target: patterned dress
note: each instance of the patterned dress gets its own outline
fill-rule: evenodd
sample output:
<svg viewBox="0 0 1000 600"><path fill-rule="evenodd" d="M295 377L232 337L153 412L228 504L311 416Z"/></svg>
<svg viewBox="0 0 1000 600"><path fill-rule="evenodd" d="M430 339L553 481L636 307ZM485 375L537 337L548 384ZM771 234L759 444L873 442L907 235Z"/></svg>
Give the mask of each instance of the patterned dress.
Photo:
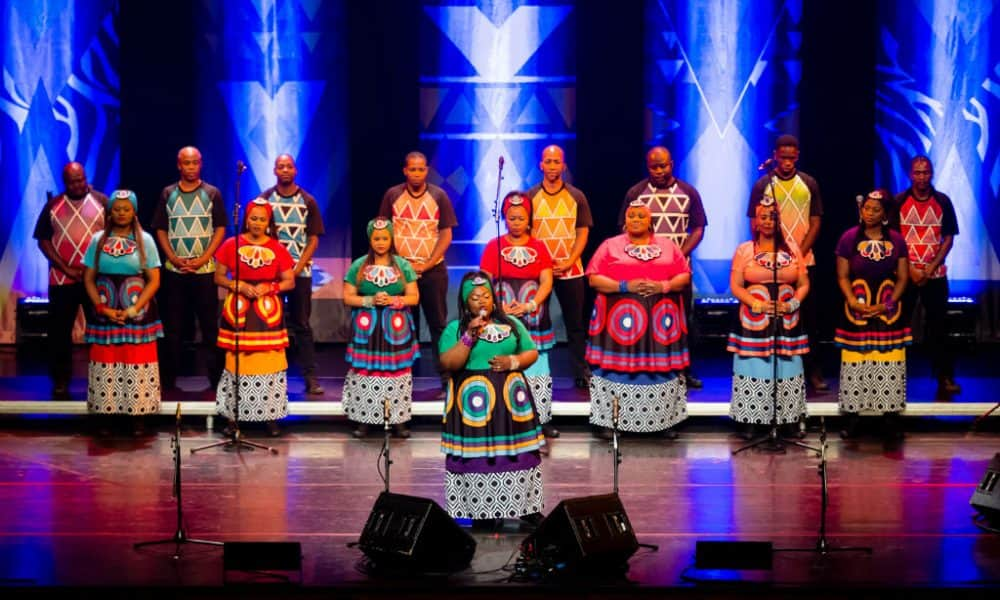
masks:
<svg viewBox="0 0 1000 600"><path fill-rule="evenodd" d="M480 333L463 370L452 374L448 387L441 447L446 457L446 506L451 517L478 519L514 518L538 512L543 508L542 485L539 450L545 441L535 410L530 387L521 371L493 372L488 361L495 356L520 353L535 348L530 333L517 319L511 319L517 330L506 324L489 323ZM444 354L460 339L459 322L455 319L447 325L441 337L439 351Z"/></svg>
<svg viewBox="0 0 1000 600"><path fill-rule="evenodd" d="M632 293L597 294L590 324L586 359L592 366L590 423L602 427L613 427L614 399L619 403L619 430L633 432L655 432L671 428L686 418L686 385L681 373L689 364L684 306L679 292L646 296ZM600 274L617 281L645 278L663 281L690 270L679 247L669 239L654 237L647 245L632 245L624 233L602 243L588 265L587 275Z"/></svg>
<svg viewBox="0 0 1000 600"><path fill-rule="evenodd" d="M805 382L801 355L808 352L808 338L802 330L798 311L780 316L777 324L778 332L775 344L772 314L754 312L751 306L740 304L738 326L729 336L727 350L734 354L730 417L737 422L751 424L770 424L775 411L778 424L795 423L806 414ZM738 246L732 261L732 270L741 273L747 293L764 303L776 298L785 303L794 297L796 283L807 268L795 242L788 242L792 252L777 251L777 284L772 268L773 252L758 252L753 241L747 241ZM775 364L777 362L777 403L775 408Z"/></svg>
<svg viewBox="0 0 1000 600"><path fill-rule="evenodd" d="M410 307L373 306L353 308L351 313L352 335L346 351L346 361L350 366L343 388L343 405L348 418L355 422L370 424L382 424L384 419L384 401L389 400L389 424L407 423L411 418L412 386L412 366L421 355ZM364 265L366 256L355 260L346 273L344 281L355 285L360 296L372 296L379 292L385 292L392 296L403 295L407 284L416 280L416 274L408 261L398 256L394 256L395 268L388 265Z"/></svg>
<svg viewBox="0 0 1000 600"><path fill-rule="evenodd" d="M286 348L289 342L283 323L283 304L278 294L268 294L251 300L230 290L224 300L217 345L226 351L225 368L218 384L216 402L217 411L226 418L235 419L236 412L234 388L239 381L239 421L271 421L283 418L288 414ZM239 263L239 280L252 285L279 281L281 273L294 268L294 262L285 248L273 237L261 244L254 244L241 235L238 257L235 238L228 238L216 252L215 259L227 268L234 277L238 259ZM237 347L238 351L238 378L237 373Z"/></svg>
<svg viewBox="0 0 1000 600"><path fill-rule="evenodd" d="M913 342L902 300L889 313L866 318L849 310L845 300L834 342L841 350L839 404L841 411L853 413L864 411L876 413L899 412L905 409L906 391L906 347ZM907 244L899 233L890 230L888 240L873 240L858 234L858 227L854 227L843 234L836 248L836 256L848 259L851 290L859 302L866 305L883 303L893 294L899 260L907 256Z"/></svg>
<svg viewBox="0 0 1000 600"><path fill-rule="evenodd" d="M151 300L136 316L122 324L113 323L104 316L96 316L86 326L85 341L91 345L88 375L88 411L94 413L140 415L159 413L161 393L156 340L163 336L163 328L159 319L155 300ZM131 237L108 236L102 241L103 231L93 236L83 262L88 267L97 269L96 285L102 304L123 311L136 303L146 283L142 270L157 268L161 265L153 237L143 231L142 240L146 264L142 267L137 242ZM97 264L98 251L101 259Z"/></svg>
<svg viewBox="0 0 1000 600"><path fill-rule="evenodd" d="M494 275L502 274L502 286L499 291L500 301L507 303L514 301L525 303L533 300L539 288L541 271L553 268L547 247L542 242L530 237L525 245L513 245L504 237L500 237L499 252L497 238L487 244L480 262L480 268ZM540 423L545 424L551 421L552 382L548 352L556 343L549 310L549 298L533 312L525 315L520 320L526 326L539 353L538 360L523 372L531 387Z"/></svg>

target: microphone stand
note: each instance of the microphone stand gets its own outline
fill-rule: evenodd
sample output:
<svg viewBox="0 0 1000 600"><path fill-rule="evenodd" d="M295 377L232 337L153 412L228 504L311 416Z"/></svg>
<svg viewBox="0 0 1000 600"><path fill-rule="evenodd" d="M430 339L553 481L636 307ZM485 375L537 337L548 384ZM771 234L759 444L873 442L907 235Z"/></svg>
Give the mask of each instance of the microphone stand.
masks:
<svg viewBox="0 0 1000 600"><path fill-rule="evenodd" d="M175 431L171 441L171 445L174 462L174 473L172 494L176 501L176 527L175 532L171 538L141 542L133 544L133 549L138 550L145 547L174 544L174 551L172 558L177 561L181 558L180 549L183 544L192 544L216 546L222 546L224 542L189 538L184 528L182 493L181 466L180 436L181 428L181 402L177 402L175 417Z"/></svg>
<svg viewBox="0 0 1000 600"><path fill-rule="evenodd" d="M828 476L826 452L828 446L826 440L825 418L820 416L820 447L818 471L821 481L821 509L820 514L819 537L814 547L810 548L788 548L774 549L774 552L815 552L824 557L830 553L843 552L862 552L869 555L873 555L873 548L860 546L835 547L830 545L826 536L826 522L828 503Z"/></svg>
<svg viewBox="0 0 1000 600"><path fill-rule="evenodd" d="M383 446L381 451L384 467L384 490L386 493L390 492L390 468L393 463L390 453L390 426L389 422L390 412L390 400L387 396L384 400L383 413L383 430L384 434L383 441Z"/></svg>
<svg viewBox="0 0 1000 600"><path fill-rule="evenodd" d="M613 456L613 492L618 495L619 489L619 472L622 461L622 455L619 440L619 400L616 395L612 395L612 437L610 443L610 451Z"/></svg>
<svg viewBox="0 0 1000 600"><path fill-rule="evenodd" d="M278 449L244 439L239 426L240 410L240 381L239 352L240 338L238 305L240 301L238 290L238 283L240 279L240 238L242 233L239 221L240 204L239 200L241 177L247 167L240 159L236 164L235 197L232 217L235 234L234 239L235 244L234 279L237 283L237 289L232 292L235 297L234 301L237 305L237 315L233 339L234 339L234 381L233 385L234 413L229 433L228 439L191 449L191 454L212 448L221 447L225 450L234 450L238 452L245 448L251 451L255 449L262 449L274 454L278 453Z"/></svg>
<svg viewBox="0 0 1000 600"><path fill-rule="evenodd" d="M503 178L502 173L505 161L503 155L498 158L498 179L493 211L493 215L496 227L497 235L497 260L496 289L500 295L501 301L503 303L502 272L501 233L500 223L502 219L502 207L500 201L501 182Z"/></svg>
<svg viewBox="0 0 1000 600"><path fill-rule="evenodd" d="M797 446L815 452L817 456L821 456L821 449L809 445L797 440L784 438L780 435L777 416L779 363L778 344L780 325L778 306L779 301L778 284L778 255L777 236L775 236L775 242L772 252L771 268L772 300L772 308L770 318L771 337L772 385L772 408L771 421L768 432L764 435L731 452L732 456L760 445L765 452L785 453L787 445ZM769 179L768 187L771 193L772 202L771 209L777 233L782 226L774 184L775 171L771 169L768 173ZM774 162L770 159L760 166L765 167Z"/></svg>

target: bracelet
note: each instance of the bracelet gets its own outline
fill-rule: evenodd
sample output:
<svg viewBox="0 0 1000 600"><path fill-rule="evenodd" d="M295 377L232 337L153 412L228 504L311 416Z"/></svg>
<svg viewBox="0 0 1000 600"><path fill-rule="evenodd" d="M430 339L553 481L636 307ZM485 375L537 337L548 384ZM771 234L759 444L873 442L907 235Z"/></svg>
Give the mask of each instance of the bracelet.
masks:
<svg viewBox="0 0 1000 600"><path fill-rule="evenodd" d="M362 297L362 306L365 308L371 308L373 305L374 301L372 296L366 296Z"/></svg>
<svg viewBox="0 0 1000 600"><path fill-rule="evenodd" d="M627 293L628 291L628 282L624 280L620 281L619 282L618 286L620 294L621 293Z"/></svg>
<svg viewBox="0 0 1000 600"><path fill-rule="evenodd" d="M270 293L275 295L279 295L281 291L280 288L280 284L279 284L275 282L271 282L269 286L270 290Z"/></svg>
<svg viewBox="0 0 1000 600"><path fill-rule="evenodd" d="M476 339L467 332L464 332L461 337L460 340L462 344L471 349L476 343Z"/></svg>
<svg viewBox="0 0 1000 600"><path fill-rule="evenodd" d="M518 370L520 365L519 360L516 355L509 355L510 363L509 370L514 371Z"/></svg>
<svg viewBox="0 0 1000 600"><path fill-rule="evenodd" d="M533 313L537 311L538 307L537 303L533 300L531 300L527 302L528 310L528 312Z"/></svg>
<svg viewBox="0 0 1000 600"><path fill-rule="evenodd" d="M891 313L895 312L896 307L898 303L890 297L884 303L885 308L887 313Z"/></svg>
<svg viewBox="0 0 1000 600"><path fill-rule="evenodd" d="M394 309L401 309L405 306L403 298L400 296L393 296L391 302L390 307Z"/></svg>
<svg viewBox="0 0 1000 600"><path fill-rule="evenodd" d="M798 299L794 297L786 303L787 308L787 312L791 313L798 311L802 303Z"/></svg>
<svg viewBox="0 0 1000 600"><path fill-rule="evenodd" d="M136 305L132 305L125 309L125 313L128 318L134 318L138 315L138 311L135 306Z"/></svg>
<svg viewBox="0 0 1000 600"><path fill-rule="evenodd" d="M751 311L754 313L761 313L763 310L763 302L759 300L754 300L751 306Z"/></svg>

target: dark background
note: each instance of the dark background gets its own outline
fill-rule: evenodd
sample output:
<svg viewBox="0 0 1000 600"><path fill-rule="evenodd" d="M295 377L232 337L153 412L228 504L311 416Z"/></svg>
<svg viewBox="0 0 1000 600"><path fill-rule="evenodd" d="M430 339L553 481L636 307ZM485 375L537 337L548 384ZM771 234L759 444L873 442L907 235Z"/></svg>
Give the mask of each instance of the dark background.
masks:
<svg viewBox="0 0 1000 600"><path fill-rule="evenodd" d="M857 220L853 197L874 187L874 148L875 7L873 2L804 2L802 62L803 78L799 88L801 168L818 179L825 204L823 227L817 248L818 274L813 294L821 301L820 310L840 305L834 277L833 248L840 233ZM589 195L595 220L589 251L613 233L620 199L631 184L644 176L645 131L644 126L643 2L614 3L580 2L577 6L577 164L570 166L576 175L574 182ZM136 190L143 201L140 215L147 223L156 197L162 187L176 180L176 152L196 139L196 85L199 59L195 54L196 8L194 2L184 0L167 3L121 3L122 184ZM401 181L402 156L419 146L418 55L412 50L421 16L419 2L347 1L349 74L349 184L352 200L351 231L362 232L385 188ZM352 257L367 249L363 236L353 236ZM742 214L746 206L731 207Z"/></svg>

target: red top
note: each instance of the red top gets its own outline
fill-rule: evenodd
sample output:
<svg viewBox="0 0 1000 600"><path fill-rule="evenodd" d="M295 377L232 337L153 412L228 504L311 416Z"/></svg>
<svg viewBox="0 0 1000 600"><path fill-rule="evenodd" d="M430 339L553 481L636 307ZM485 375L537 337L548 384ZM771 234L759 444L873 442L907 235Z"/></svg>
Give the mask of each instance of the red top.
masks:
<svg viewBox="0 0 1000 600"><path fill-rule="evenodd" d="M504 235L488 242L481 257L480 268L496 277L501 270L504 278L538 280L542 271L546 269L551 269L553 265L547 246L542 242L533 237L529 237L527 243L523 245L515 245L510 243ZM498 238L500 242L500 259L502 263L498 270Z"/></svg>
<svg viewBox="0 0 1000 600"><path fill-rule="evenodd" d="M258 245L249 241L245 235L241 235L239 252L240 256L240 280L261 282L266 281L279 281L281 272L293 269L295 265L294 261L286 249L274 238L270 238L262 244ZM215 254L215 258L232 272L236 270L236 241L234 237L224 241Z"/></svg>

